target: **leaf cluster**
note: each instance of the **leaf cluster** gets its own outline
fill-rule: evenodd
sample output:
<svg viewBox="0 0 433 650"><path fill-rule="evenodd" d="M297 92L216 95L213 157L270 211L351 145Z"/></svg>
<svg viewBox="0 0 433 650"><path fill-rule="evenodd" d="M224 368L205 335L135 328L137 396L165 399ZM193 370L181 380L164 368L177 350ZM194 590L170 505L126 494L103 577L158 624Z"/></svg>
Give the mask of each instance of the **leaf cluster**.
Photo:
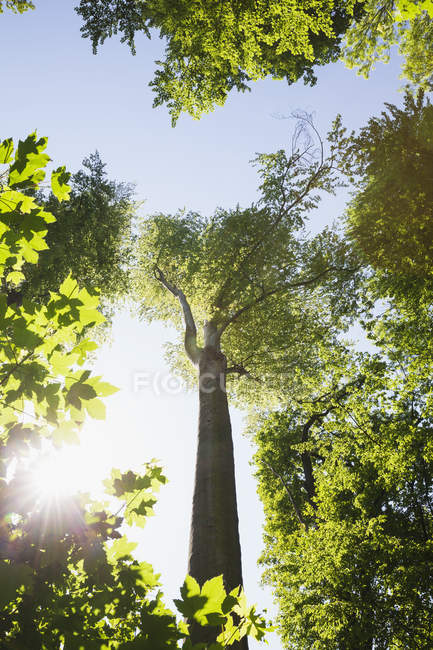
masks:
<svg viewBox="0 0 433 650"><path fill-rule="evenodd" d="M213 3L202 0L191 2L184 0L82 0L76 10L85 23L82 29L83 36L91 39L94 51L108 37L120 32L122 41L127 43L135 54L134 34L142 32L150 38L154 29L166 42L165 60L157 62L158 66L154 79L150 84L156 94L154 105L167 104L174 125L181 112L187 112L196 118L213 109L215 105L223 105L229 92L234 88L242 92L249 90L249 82L269 76L275 79L285 78L290 84L303 77L305 83L315 83L314 67L337 59L340 49L340 38L354 17L362 11L363 3L356 0L310 0L306 2L283 2L272 0L256 3L247 0Z"/></svg>
<svg viewBox="0 0 433 650"><path fill-rule="evenodd" d="M29 9L35 9L34 3L27 0L4 0L0 0L0 13L4 13L4 9L9 9L13 11L11 12L18 13L23 13Z"/></svg>
<svg viewBox="0 0 433 650"><path fill-rule="evenodd" d="M403 57L402 76L412 88L420 88L426 90L431 88L433 71L432 64L433 34L433 0L365 0L363 7L364 12L346 33L343 60L349 68L356 67L361 75L367 78L377 62L389 62L391 47L398 45L399 54Z"/></svg>
<svg viewBox="0 0 433 650"><path fill-rule="evenodd" d="M133 200L134 189L132 185L108 180L104 164L96 151L83 161L83 168L71 177L67 201L59 201L58 192L47 195L41 191L36 198L57 219L49 225L45 239L46 247L37 265L29 264L24 267L25 281L20 288L20 295L45 304L49 296L68 274L72 275L79 284L85 286L89 291L100 289L104 314L109 315L113 304L124 298L128 291L129 274L128 270L132 265L132 232L136 206Z"/></svg>
<svg viewBox="0 0 433 650"><path fill-rule="evenodd" d="M380 117L371 118L366 126L357 134L351 134L342 146L344 171L354 177L356 189L354 196L348 207L346 216L347 232L365 260L375 271L383 294L410 296L415 291L418 296L429 287L433 266L432 194L431 173L433 162L433 107L421 91L416 98L406 93L403 107L386 104L386 109Z"/></svg>
<svg viewBox="0 0 433 650"><path fill-rule="evenodd" d="M265 580L273 585L280 605L280 628L286 647L309 648L353 647L378 648L402 647L409 648L428 647L431 643L431 576L433 509L433 461L431 441L431 364L410 356L386 339L386 322L375 327L371 335L380 352L328 359L328 371L306 401L268 417L256 437L259 490L266 512L265 547L261 562L266 566Z"/></svg>

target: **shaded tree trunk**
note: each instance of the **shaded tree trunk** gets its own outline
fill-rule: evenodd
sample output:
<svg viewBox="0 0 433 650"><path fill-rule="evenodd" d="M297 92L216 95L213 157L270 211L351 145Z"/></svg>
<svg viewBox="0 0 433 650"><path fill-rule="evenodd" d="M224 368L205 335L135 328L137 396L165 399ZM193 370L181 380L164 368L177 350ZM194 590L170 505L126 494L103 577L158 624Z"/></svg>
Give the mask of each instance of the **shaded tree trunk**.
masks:
<svg viewBox="0 0 433 650"><path fill-rule="evenodd" d="M226 360L219 348L219 341L212 338L212 333L207 332L206 344L200 355L199 364L199 412L198 443L191 527L189 563L188 572L202 585L206 580L222 573L226 589L230 590L242 584L241 555L238 526L232 434L225 383ZM217 628L203 628L194 624L191 628L191 639L193 643L214 641L219 632ZM242 641L232 646L235 650L248 650L248 641L245 637Z"/></svg>

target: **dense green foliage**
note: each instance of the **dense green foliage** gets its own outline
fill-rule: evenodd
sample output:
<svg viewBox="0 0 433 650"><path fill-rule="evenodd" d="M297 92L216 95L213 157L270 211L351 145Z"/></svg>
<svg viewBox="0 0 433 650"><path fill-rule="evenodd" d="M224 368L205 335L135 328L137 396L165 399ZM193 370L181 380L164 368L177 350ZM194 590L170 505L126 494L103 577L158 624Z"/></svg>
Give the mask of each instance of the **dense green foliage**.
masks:
<svg viewBox="0 0 433 650"><path fill-rule="evenodd" d="M391 47L398 44L399 54L403 57L402 76L413 86L426 89L431 88L433 77L433 0L364 0L364 14L351 26L346 35L346 46L344 52L344 60L349 67L358 67L361 75L368 77L376 62L388 62L390 55Z"/></svg>
<svg viewBox="0 0 433 650"><path fill-rule="evenodd" d="M247 91L249 82L269 76L292 83L303 77L306 83L315 83L313 67L338 59L341 36L363 6L358 0L311 0L300 2L284 2L280 0L211 2L203 0L82 0L77 10L84 20L83 35L91 39L94 50L108 37L120 32L134 54L135 50L134 38L136 33L143 33L149 37L154 29L167 41L165 60L157 62L159 66L151 85L156 94L154 105L167 104L174 124L183 110L196 118L218 105L223 105L229 92L235 87L238 91Z"/></svg>
<svg viewBox="0 0 433 650"><path fill-rule="evenodd" d="M259 489L266 511L265 546L261 562L266 566L265 580L273 585L280 607L280 627L286 648L387 650L426 648L432 646L432 587L433 471L432 423L431 266L431 201L429 197L432 162L430 142L433 119L430 103L407 96L402 110L390 105L381 118L373 118L358 136L341 134L341 167L355 178L356 192L347 211L348 234L366 264L363 287L358 296L365 315L358 325L358 336L369 337L369 350L363 353L342 345L320 353L322 360L315 377L303 377L306 397L288 393L283 407L271 414L265 412L256 436Z"/></svg>
<svg viewBox="0 0 433 650"><path fill-rule="evenodd" d="M347 172L356 176L357 192L348 209L349 234L356 242L366 261L376 269L388 270L392 276L417 276L429 277L433 269L433 189L431 180L433 164L433 108L428 99L424 101L423 94L415 98L407 94L402 109L389 104L381 117L371 119L358 135L352 134L345 143L343 163Z"/></svg>
<svg viewBox="0 0 433 650"><path fill-rule="evenodd" d="M68 202L60 202L52 192L48 197L39 192L36 199L57 219L48 225L48 231L45 237L47 247L40 255L36 264L28 264L25 268L25 282L20 286L19 297L9 290L9 301L24 297L43 304L49 299L50 291L55 290L67 275L71 274L78 283L90 290L99 288L106 312L109 305L125 296L128 289L128 269L131 265L132 223L134 215L133 186L108 180L106 176L105 167L97 152L83 161L83 169L71 176Z"/></svg>
<svg viewBox="0 0 433 650"><path fill-rule="evenodd" d="M199 344L203 343L203 330L207 321L216 327L221 338L221 349L227 358L228 374L237 378L231 385L239 399L277 399L284 394L285 385L296 386L301 373L314 373L314 361L310 353L313 345L326 347L335 341L335 333L356 308L357 260L335 231L327 229L313 238L306 235L305 226L309 213L320 203L320 193L333 192L339 183L335 167L338 126L330 136L330 154L316 154L322 143L313 140L307 128L313 127L306 116L298 125L293 150L260 155L256 160L261 178L261 200L245 209L217 210L209 219L193 213L170 215L154 215L143 222L138 254L139 264L135 284L143 318L167 320L183 332L182 312L176 299L161 280L161 270L168 282L183 292L189 304L198 330ZM171 349L172 362L178 368L189 366L179 348Z"/></svg>
<svg viewBox="0 0 433 650"><path fill-rule="evenodd" d="M427 366L424 359L410 359L387 340L386 323L379 322L371 339L382 348L382 354L362 355L348 365L330 358L327 370L332 379L311 394L310 400L270 417L257 435L259 450L256 457L261 493L267 516L263 562L268 567L264 578L274 586L279 601L281 630L286 647L307 648L426 648L432 645L432 528L433 524L432 491L433 457L431 442L431 362Z"/></svg>
<svg viewBox="0 0 433 650"><path fill-rule="evenodd" d="M33 650L128 649L159 650L178 647L178 642L185 640L184 648L193 648L188 639L188 627L163 606L157 578L149 564L135 560L131 554L134 547L119 530L123 523L143 525L155 502L154 493L165 480L160 468L148 463L142 475L114 470L106 485L108 494L124 502L113 516L108 507L94 502L86 495L45 498L38 492L35 477L50 448L77 441L78 432L87 412L91 417L104 418L105 410L100 397L116 391L85 367L88 354L98 346L85 337L88 326L102 322L96 292L80 288L69 275L44 305L24 299L22 305L8 305L5 294L0 297L1 336L0 341L0 552L0 648L5 650L29 648ZM24 281L27 265L38 264L39 252L47 249L45 237L54 217L25 192L30 188L37 189L50 158L44 153L47 140L32 134L15 149L11 138L0 144L0 163L4 168L0 176L0 268L4 282L17 287ZM218 640L212 650L222 650L247 634L262 638L266 621L246 604L244 593L237 589L227 595L220 576L200 587L187 577L177 605L180 612L200 624L217 627ZM63 167L52 172L51 187L58 201L67 199L70 189L67 183L69 176Z"/></svg>

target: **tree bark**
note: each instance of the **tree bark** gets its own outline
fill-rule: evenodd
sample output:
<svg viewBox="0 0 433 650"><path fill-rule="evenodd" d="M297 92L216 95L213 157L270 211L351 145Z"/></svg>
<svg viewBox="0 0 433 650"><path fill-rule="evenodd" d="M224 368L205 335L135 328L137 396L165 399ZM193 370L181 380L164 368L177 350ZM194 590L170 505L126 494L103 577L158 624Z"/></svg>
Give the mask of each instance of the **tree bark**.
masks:
<svg viewBox="0 0 433 650"><path fill-rule="evenodd" d="M219 329L213 321L207 321L204 326L204 349L197 346L197 331L190 306L184 293L167 279L163 271L156 265L154 270L156 279L177 298L182 309L185 326L185 348L186 354L199 371L199 412L198 443L191 525L188 573L202 586L206 580L222 574L225 587L228 592L242 584L241 556L238 525L232 433L225 382L227 366L225 357L220 350L220 337L226 326ZM190 622L190 638L193 643L212 643L219 634L219 628L206 627ZM248 650L248 640L245 636L241 641L232 645L233 650Z"/></svg>
<svg viewBox="0 0 433 650"><path fill-rule="evenodd" d="M225 383L226 360L219 348L219 341L209 325L205 332L205 346L200 355L199 364L199 412L198 443L190 539L189 567L188 572L202 585L206 580L222 574L225 586L228 591L242 584L241 555L238 526L232 434ZM215 641L220 629L191 625L191 639L193 643ZM247 637L230 647L237 650L248 650Z"/></svg>

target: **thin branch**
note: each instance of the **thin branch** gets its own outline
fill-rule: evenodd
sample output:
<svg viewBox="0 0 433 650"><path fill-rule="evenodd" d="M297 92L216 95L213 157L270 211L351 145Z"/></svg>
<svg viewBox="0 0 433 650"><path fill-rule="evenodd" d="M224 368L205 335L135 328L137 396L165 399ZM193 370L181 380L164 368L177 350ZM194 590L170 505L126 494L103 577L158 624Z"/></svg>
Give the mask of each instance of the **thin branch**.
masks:
<svg viewBox="0 0 433 650"><path fill-rule="evenodd" d="M226 330L228 326L236 321L244 313L262 302L267 298L278 293L292 289L304 287L314 283L331 271L344 271L351 272L357 269L342 269L335 267L329 267L313 277L295 283L285 284L274 289L263 293L257 298L238 310L223 323L219 330L220 336Z"/></svg>
<svg viewBox="0 0 433 650"><path fill-rule="evenodd" d="M320 160L316 170L310 177L302 191L296 195L295 199L288 205L286 205L286 195L284 185L281 189L282 199L281 205L276 217L270 226L265 232L263 236L255 242L247 252L241 261L239 266L237 272L241 271L246 262L251 258L264 241L268 238L283 219L290 211L302 202L309 193L316 181L327 167L324 159L323 142L314 126L313 129L319 138L321 149ZM231 282L232 276L229 276L223 284L216 300L216 306L221 309L224 295ZM291 156L287 163L286 174L287 174L292 164L296 162L303 154L296 159L295 155Z"/></svg>
<svg viewBox="0 0 433 650"><path fill-rule="evenodd" d="M259 378L255 377L248 371L246 369L242 364L243 363L236 364L236 363L226 369L225 374L227 374L225 375L237 373L239 377L244 376L245 376L250 379L257 382L261 382Z"/></svg>

